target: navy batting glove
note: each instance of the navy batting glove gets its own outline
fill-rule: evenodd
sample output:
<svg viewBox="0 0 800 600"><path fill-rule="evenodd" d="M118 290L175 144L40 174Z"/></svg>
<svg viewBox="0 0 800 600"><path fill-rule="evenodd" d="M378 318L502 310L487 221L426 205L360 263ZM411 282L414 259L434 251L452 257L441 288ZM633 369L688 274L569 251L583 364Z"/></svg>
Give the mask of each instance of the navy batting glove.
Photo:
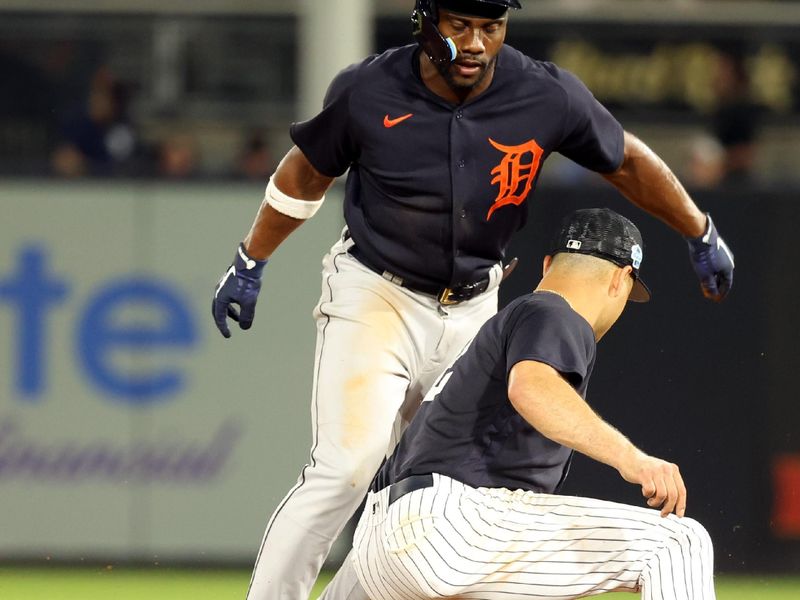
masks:
<svg viewBox="0 0 800 600"><path fill-rule="evenodd" d="M724 299L732 287L734 266L734 256L724 241L719 235L709 214L706 230L702 236L695 238L687 238L691 260L695 271L700 280L702 290L705 297L718 302Z"/></svg>
<svg viewBox="0 0 800 600"><path fill-rule="evenodd" d="M227 316L238 322L241 329L246 330L252 326L254 318L257 299L260 290L262 272L268 261L251 259L245 252L244 244L240 243L237 253L232 264L219 281L215 289L214 298L212 302L212 313L217 327L225 338L230 338L231 334L227 322ZM240 312L235 308L232 304L239 304Z"/></svg>

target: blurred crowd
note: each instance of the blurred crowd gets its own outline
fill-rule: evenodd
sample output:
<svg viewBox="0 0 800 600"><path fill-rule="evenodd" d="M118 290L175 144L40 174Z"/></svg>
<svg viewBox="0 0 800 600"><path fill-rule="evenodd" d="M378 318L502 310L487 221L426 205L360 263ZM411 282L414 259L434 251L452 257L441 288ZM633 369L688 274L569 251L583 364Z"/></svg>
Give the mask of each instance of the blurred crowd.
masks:
<svg viewBox="0 0 800 600"><path fill-rule="evenodd" d="M691 186L711 189L720 185L739 185L749 182L755 174L761 109L750 96L750 84L745 57L735 50L719 51L713 77L710 83L717 101L706 128L708 132L694 140L688 162L686 177Z"/></svg>
<svg viewBox="0 0 800 600"><path fill-rule="evenodd" d="M129 113L130 90L115 78L107 67L101 67L92 76L85 101L67 113L59 124L49 163L51 174L68 178L87 176L147 176L174 179L187 179L204 175L200 145L191 130L179 130L167 131L161 138L149 144L143 141ZM219 175L265 181L275 168L263 130L243 132L240 149L236 154L230 167Z"/></svg>
<svg viewBox="0 0 800 600"><path fill-rule="evenodd" d="M46 57L34 63L27 61L22 53L5 48L0 41L0 72L7 92L0 95L0 175L45 175L71 179L87 177L141 177L175 179L218 177L265 181L276 167L274 155L285 151L272 141L266 127L236 125L224 152L215 151L214 166L210 170L204 152L208 147L187 120L163 118L160 126L143 125L132 108L144 92L121 79L108 64L99 63L86 68L87 61L76 59L71 45L55 45ZM704 117L703 133L692 139L684 165L672 165L689 187L703 188L740 184L753 178L759 146L760 109L750 96L750 85L746 57L735 49L719 48L713 75L708 83L716 99L713 111ZM561 182L577 182L587 175L570 166L563 166Z"/></svg>
<svg viewBox="0 0 800 600"><path fill-rule="evenodd" d="M0 175L44 175L72 179L86 177L151 177L173 179L188 179L208 176L266 180L275 168L266 130L256 127L244 127L237 132L239 148L230 153L229 164L215 167L212 174L204 163L201 141L191 125L181 125L177 119L168 127L150 127L145 136L142 124L134 117L131 107L138 90L118 77L108 65L101 64L86 72L76 71L77 62L69 56L72 49L68 44L54 49L44 62L44 69L27 61L17 52L4 52L0 43L0 74L5 83L4 93L0 95Z"/></svg>

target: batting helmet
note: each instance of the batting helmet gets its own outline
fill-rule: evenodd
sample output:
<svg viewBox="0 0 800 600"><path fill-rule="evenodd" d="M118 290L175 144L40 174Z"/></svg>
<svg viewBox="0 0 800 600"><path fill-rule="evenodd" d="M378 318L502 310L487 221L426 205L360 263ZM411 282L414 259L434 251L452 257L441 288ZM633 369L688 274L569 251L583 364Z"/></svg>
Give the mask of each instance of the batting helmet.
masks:
<svg viewBox="0 0 800 600"><path fill-rule="evenodd" d="M415 8L412 14L412 29L414 38L435 65L447 64L455 60L457 53L455 45L451 39L443 36L437 26L438 20L438 8L440 7L464 14L473 15L486 18L498 18L504 14L508 8L522 8L518 0L416 0Z"/></svg>

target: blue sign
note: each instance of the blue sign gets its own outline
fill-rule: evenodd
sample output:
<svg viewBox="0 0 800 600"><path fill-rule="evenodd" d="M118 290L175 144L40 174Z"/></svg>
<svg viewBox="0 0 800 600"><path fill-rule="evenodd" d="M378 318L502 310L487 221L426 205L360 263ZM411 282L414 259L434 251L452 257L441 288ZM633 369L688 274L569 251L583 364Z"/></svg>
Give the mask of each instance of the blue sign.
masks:
<svg viewBox="0 0 800 600"><path fill-rule="evenodd" d="M189 303L174 284L146 276L127 276L106 282L93 294L80 312L75 333L75 355L81 368L91 383L111 398L131 404L142 405L164 400L180 392L186 381L185 374L178 368L165 365L135 373L124 370L111 359L122 354L150 353L167 349L187 350L197 344L198 334ZM33 244L22 247L17 256L16 269L10 274L0 277L0 310L11 310L14 326L14 388L20 397L33 401L40 399L47 388L48 316L68 301L72 290L68 280L49 270L48 254L45 246ZM119 323L121 314L131 308L143 309L148 316L147 322Z"/></svg>

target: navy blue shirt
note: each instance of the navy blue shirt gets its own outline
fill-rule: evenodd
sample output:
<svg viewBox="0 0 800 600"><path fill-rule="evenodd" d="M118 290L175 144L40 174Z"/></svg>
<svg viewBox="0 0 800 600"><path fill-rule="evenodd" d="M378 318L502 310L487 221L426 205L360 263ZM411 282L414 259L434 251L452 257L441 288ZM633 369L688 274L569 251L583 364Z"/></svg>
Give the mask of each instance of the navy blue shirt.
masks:
<svg viewBox="0 0 800 600"><path fill-rule="evenodd" d="M340 176L349 169L345 199L345 219L360 256L372 267L430 287L452 287L481 280L495 263L503 259L511 235L525 223L528 197L536 185L541 165L553 150L597 172L612 172L621 165L624 147L622 127L575 76L550 63L533 60L507 45L500 50L491 84L482 94L458 106L429 91L420 78L416 44L389 50L343 70L331 83L321 112L311 120L291 125L291 138L317 170L326 176Z"/></svg>
<svg viewBox="0 0 800 600"><path fill-rule="evenodd" d="M573 450L547 439L533 427L515 410L507 395L508 376L513 366L521 361L532 360L551 365L584 399L595 359L596 344L592 327L560 297L554 294L543 292L529 294L517 299L484 324L464 353L443 374L416 414L397 447L376 476L373 488L380 489L407 476L438 472L472 486L501 487L547 493L556 493L566 476Z"/></svg>

